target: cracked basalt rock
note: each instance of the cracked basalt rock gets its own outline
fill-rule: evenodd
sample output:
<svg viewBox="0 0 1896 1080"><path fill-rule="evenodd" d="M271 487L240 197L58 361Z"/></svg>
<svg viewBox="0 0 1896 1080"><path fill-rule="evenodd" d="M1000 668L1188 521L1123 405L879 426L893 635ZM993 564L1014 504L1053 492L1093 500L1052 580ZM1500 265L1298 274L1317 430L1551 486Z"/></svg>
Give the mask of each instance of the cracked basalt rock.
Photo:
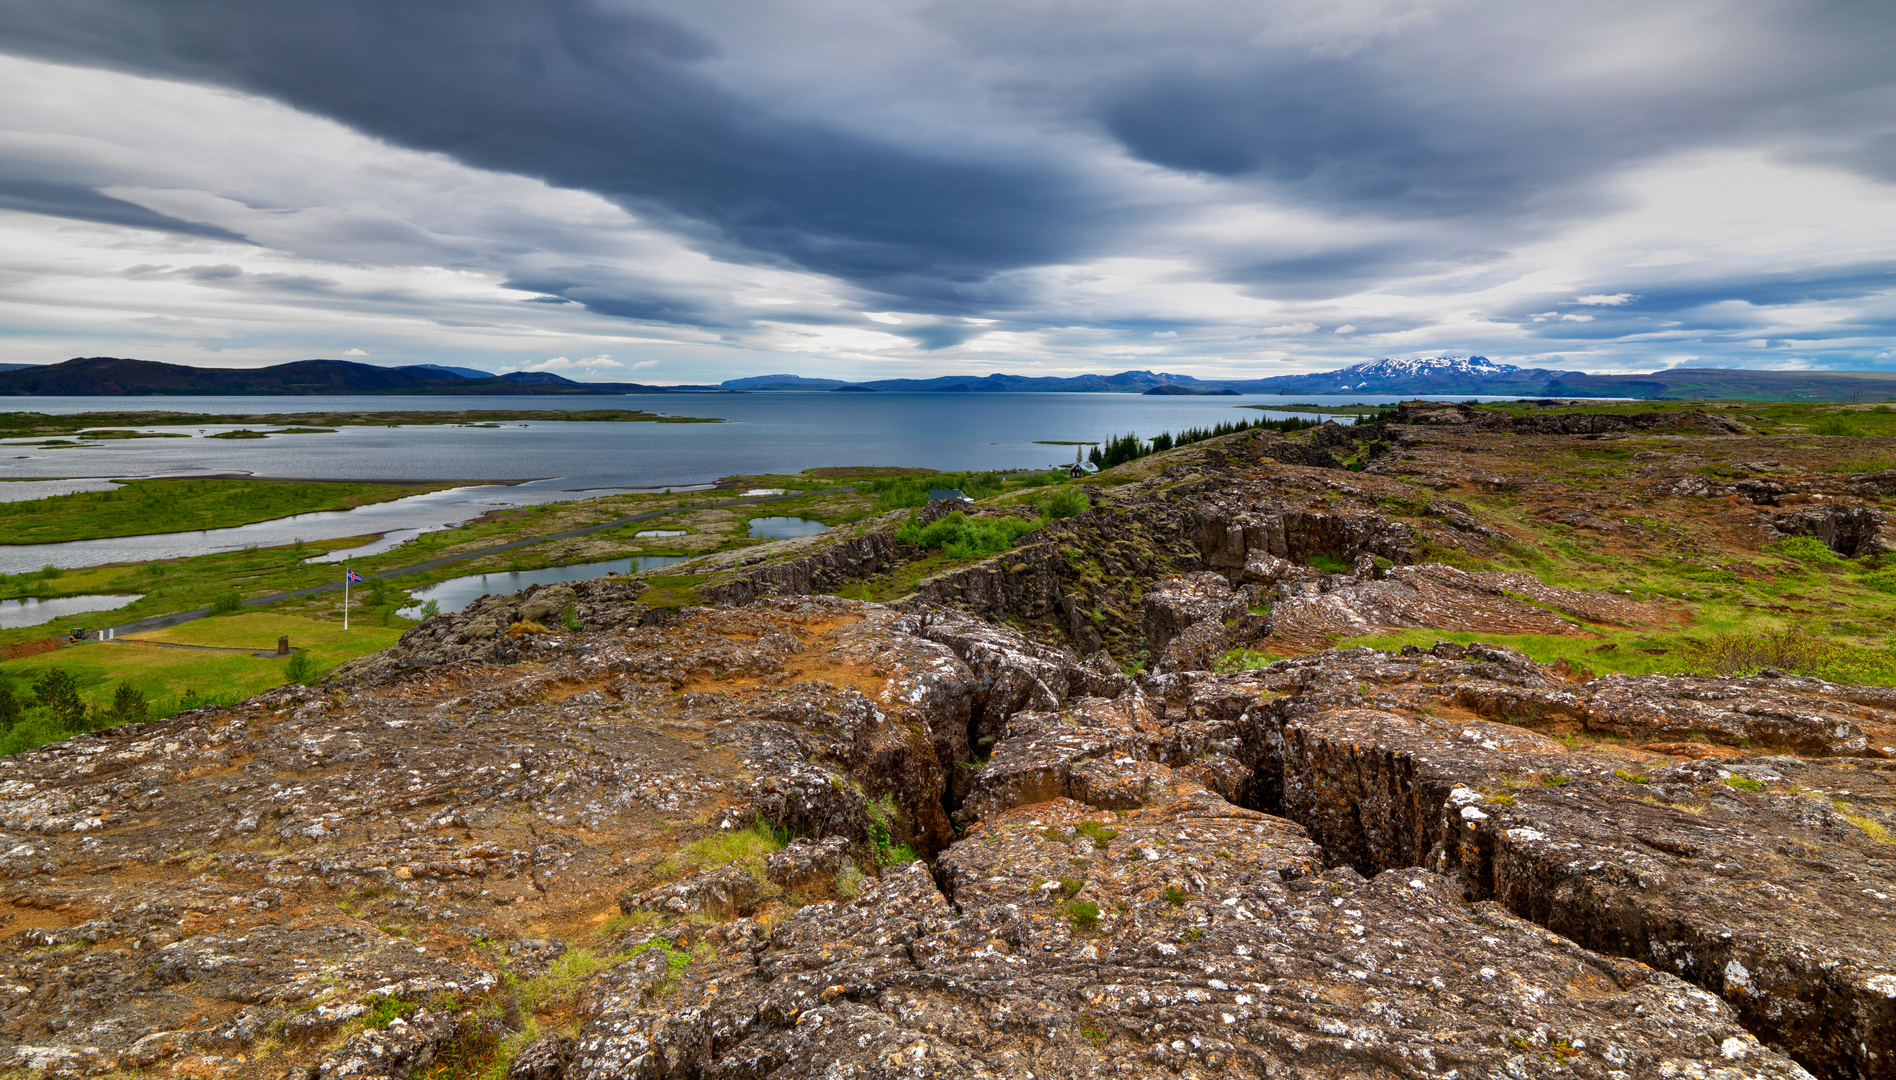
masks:
<svg viewBox="0 0 1896 1080"><path fill-rule="evenodd" d="M0 760L0 1070L93 1075L415 1076L460 1059L525 1078L889 1076L1896 1077L1896 691L1793 678L1582 677L1488 645L1318 651L1251 671L1215 672L1226 648L1341 626L1649 624L1667 613L1614 596L1416 562L1422 547L1502 543L1473 510L1384 475L1276 464L1285 440L1241 437L1177 453L1016 549L937 577L897 608L804 594L914 557L847 537L720 555L719 606L647 609L640 582L609 578L496 597L414 628L397 648L353 662L320 690L284 686L240 704L101 731ZM1783 505L1744 520L1834 520L1830 489L1773 467ZM727 866L703 861L760 820L798 839ZM1633 460L1642 484L1660 485L1710 457L1652 452ZM1530 483L1471 467L1466 482L1555 503ZM506 1063L479 1056L525 1042L530 983L546 1034ZM1415 449L1429 428L1367 435ZM1310 569L1313 554L1342 560L1347 575ZM1341 428L1307 444L1334 458Z"/></svg>
<svg viewBox="0 0 1896 1080"><path fill-rule="evenodd" d="M934 876L915 863L889 872L855 901L807 906L776 925L764 946L689 967L662 999L623 993L587 1018L568 1077L904 1075L991 1076L1448 1076L1501 1075L1797 1077L1804 1071L1750 1036L1720 1000L1670 975L1586 951L1490 903L1470 907L1443 877L1422 869L1395 870L1368 881L1345 869L1323 870L1321 852L1292 823L1236 807L1186 782L1156 804L1114 816L1065 799L1021 807L984 821L942 854Z"/></svg>

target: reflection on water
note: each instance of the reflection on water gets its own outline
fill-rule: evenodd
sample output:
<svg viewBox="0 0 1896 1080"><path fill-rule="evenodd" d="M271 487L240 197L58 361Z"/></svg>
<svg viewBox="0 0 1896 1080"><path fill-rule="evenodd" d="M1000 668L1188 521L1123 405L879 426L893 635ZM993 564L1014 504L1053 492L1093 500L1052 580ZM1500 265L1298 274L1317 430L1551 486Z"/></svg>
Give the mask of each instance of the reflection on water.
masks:
<svg viewBox="0 0 1896 1080"><path fill-rule="evenodd" d="M685 535L688 530L678 529L655 529L636 532L634 538L643 538L666 537Z"/></svg>
<svg viewBox="0 0 1896 1080"><path fill-rule="evenodd" d="M480 596L513 593L535 584L542 585L603 577L610 573L627 574L653 569L682 561L689 556L641 556L528 571L504 571L455 578L412 592L412 603L397 613L405 618L419 618L423 605L434 600L442 613L458 612Z"/></svg>
<svg viewBox="0 0 1896 1080"><path fill-rule="evenodd" d="M99 594L45 599L30 598L0 601L0 630L34 626L47 621L85 613L107 611L122 608L142 598L142 594L124 595Z"/></svg>
<svg viewBox="0 0 1896 1080"><path fill-rule="evenodd" d="M750 537L775 540L812 536L827 530L829 526L821 522L794 517L756 517L748 521Z"/></svg>

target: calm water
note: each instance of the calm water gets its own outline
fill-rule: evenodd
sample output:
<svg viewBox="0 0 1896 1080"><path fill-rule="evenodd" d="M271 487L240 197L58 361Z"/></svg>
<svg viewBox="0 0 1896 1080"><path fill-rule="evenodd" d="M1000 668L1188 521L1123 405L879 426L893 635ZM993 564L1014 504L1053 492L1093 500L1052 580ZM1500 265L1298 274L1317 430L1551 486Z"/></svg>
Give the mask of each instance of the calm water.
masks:
<svg viewBox="0 0 1896 1080"><path fill-rule="evenodd" d="M30 547L0 547L0 572L165 558L362 534L442 528L498 507L589 497L614 491L698 485L733 474L791 473L822 466L896 466L959 470L1053 466L1071 462L1074 448L1036 441L1098 440L1133 431L1143 436L1229 421L1293 415L1241 406L1290 404L1281 396L1181 397L1110 394L904 394L756 393L659 396L473 398L341 397L0 397L0 409L49 413L168 410L208 413L286 413L306 411L637 408L671 415L724 418L723 424L512 422L493 428L438 426L344 428L338 432L232 441L203 437L238 425L177 427L191 438L109 441L94 449L44 449L23 445L0 445L0 482L0 487L36 497L64 490L98 490L104 477L241 473L272 477L388 479L534 479L510 487L471 486L333 514L314 514L232 529ZM1297 397L1316 404L1372 403L1393 397Z"/></svg>
<svg viewBox="0 0 1896 1080"><path fill-rule="evenodd" d="M603 577L610 573L627 574L656 568L682 561L687 556L645 556L526 571L497 572L450 579L411 593L412 603L397 613L405 617L418 619L422 606L434 600L443 614L457 612L484 595L513 593L535 584L543 585Z"/></svg>
<svg viewBox="0 0 1896 1080"><path fill-rule="evenodd" d="M775 516L749 519L749 535L754 538L775 540L812 536L825 531L830 527L822 522L794 517Z"/></svg>
<svg viewBox="0 0 1896 1080"><path fill-rule="evenodd" d="M0 601L0 630L39 625L49 621L92 612L115 610L126 606L142 598L140 594L128 595L90 595L45 599L24 599Z"/></svg>

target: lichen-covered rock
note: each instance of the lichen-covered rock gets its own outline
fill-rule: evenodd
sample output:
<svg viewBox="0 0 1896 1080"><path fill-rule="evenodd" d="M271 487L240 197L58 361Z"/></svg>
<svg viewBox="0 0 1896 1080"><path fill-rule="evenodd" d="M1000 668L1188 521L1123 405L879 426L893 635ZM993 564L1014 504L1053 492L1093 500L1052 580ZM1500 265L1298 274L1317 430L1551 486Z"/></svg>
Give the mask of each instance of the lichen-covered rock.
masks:
<svg viewBox="0 0 1896 1080"><path fill-rule="evenodd" d="M802 890L825 886L833 882L848 856L848 841L841 837L829 837L817 842L799 837L766 859L766 875L770 881L785 889Z"/></svg>
<svg viewBox="0 0 1896 1080"><path fill-rule="evenodd" d="M586 1024L579 1043L622 1053L574 1060L568 1077L923 1075L987 1077L1398 1075L1420 1077L1508 1075L1640 1076L1799 1077L1807 1073L1750 1037L1718 999L1667 974L1588 952L1490 903L1469 908L1448 881L1423 869L1392 871L1367 882L1348 870L1323 871L1321 853L1290 823L1237 808L1188 784L1164 804L1113 816L1065 800L1019 808L983 822L941 857L942 887L919 865L892 871L856 901L808 906L778 924L763 951L687 970L662 1001L624 999Z"/></svg>

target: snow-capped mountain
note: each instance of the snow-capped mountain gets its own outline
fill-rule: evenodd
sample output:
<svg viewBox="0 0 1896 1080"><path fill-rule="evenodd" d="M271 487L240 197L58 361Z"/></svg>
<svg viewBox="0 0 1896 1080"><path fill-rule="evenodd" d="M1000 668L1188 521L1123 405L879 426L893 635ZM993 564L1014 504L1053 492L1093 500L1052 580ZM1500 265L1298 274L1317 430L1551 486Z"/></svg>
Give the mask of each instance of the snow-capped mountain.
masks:
<svg viewBox="0 0 1896 1080"><path fill-rule="evenodd" d="M1420 393L1537 393L1537 388L1562 375L1577 374L1539 369L1524 369L1480 356L1441 356L1407 359L1387 358L1327 372L1267 378L1249 385L1268 392L1328 394L1357 392L1387 394Z"/></svg>
<svg viewBox="0 0 1896 1080"><path fill-rule="evenodd" d="M1408 359L1387 358L1348 367L1326 374L1335 379L1339 390L1359 390L1394 383L1408 384L1416 381L1449 378L1491 379L1504 377L1520 370L1512 365L1495 363L1484 356L1443 356Z"/></svg>

